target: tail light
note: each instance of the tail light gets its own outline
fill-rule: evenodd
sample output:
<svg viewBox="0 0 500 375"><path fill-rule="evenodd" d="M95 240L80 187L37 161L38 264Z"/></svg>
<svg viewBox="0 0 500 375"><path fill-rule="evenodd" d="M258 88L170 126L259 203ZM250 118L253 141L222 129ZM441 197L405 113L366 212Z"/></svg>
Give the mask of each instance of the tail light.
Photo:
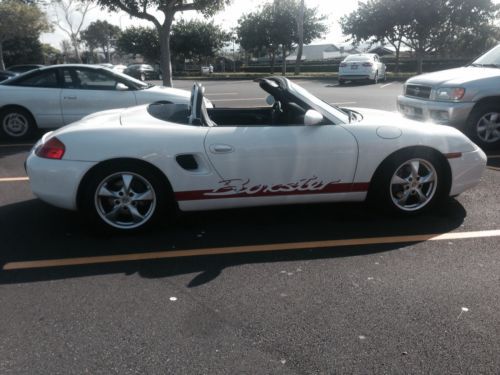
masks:
<svg viewBox="0 0 500 375"><path fill-rule="evenodd" d="M65 146L57 137L52 137L45 143L36 149L35 153L38 157L50 159L54 159L61 160L65 152Z"/></svg>
<svg viewBox="0 0 500 375"><path fill-rule="evenodd" d="M345 67L348 65L346 63L342 63L341 62L340 67Z"/></svg>
<svg viewBox="0 0 500 375"><path fill-rule="evenodd" d="M367 63L363 63L362 66L367 67L372 67L372 63L366 62Z"/></svg>

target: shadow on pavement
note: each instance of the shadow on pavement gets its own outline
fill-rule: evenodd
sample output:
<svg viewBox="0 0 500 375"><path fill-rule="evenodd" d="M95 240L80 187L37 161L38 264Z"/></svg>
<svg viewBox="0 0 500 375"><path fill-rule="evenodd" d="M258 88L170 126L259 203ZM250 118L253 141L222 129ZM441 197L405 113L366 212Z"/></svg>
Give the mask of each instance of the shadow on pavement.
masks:
<svg viewBox="0 0 500 375"><path fill-rule="evenodd" d="M13 262L138 253L161 251L300 242L371 237L442 233L454 230L462 224L467 213L458 201L451 199L439 210L431 214L403 219L385 217L369 209L363 204L332 204L259 208L185 214L169 227L159 228L143 234L112 236L96 235L75 213L51 207L35 199L0 207L0 270L6 263ZM333 249L313 249L260 253L218 255L78 266L57 267L38 269L0 271L0 284L18 283L117 273L132 274L137 273L146 278L162 278L180 274L199 273L187 286L194 287L210 282L219 276L225 268L244 264L345 257L355 256L404 248L407 244L341 247Z"/></svg>

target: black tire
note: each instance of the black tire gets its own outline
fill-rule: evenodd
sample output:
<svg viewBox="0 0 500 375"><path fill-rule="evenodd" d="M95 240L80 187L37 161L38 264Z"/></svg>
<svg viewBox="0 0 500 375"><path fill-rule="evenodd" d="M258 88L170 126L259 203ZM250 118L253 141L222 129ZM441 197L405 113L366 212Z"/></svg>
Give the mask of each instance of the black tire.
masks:
<svg viewBox="0 0 500 375"><path fill-rule="evenodd" d="M339 86L341 86L345 84L345 80L341 79L338 80Z"/></svg>
<svg viewBox="0 0 500 375"><path fill-rule="evenodd" d="M112 232L135 232L149 228L157 222L159 218L164 218L174 214L173 210L167 214L167 209L174 209L172 189L152 167L133 161L126 161L104 164L90 172L90 175L85 178L82 183L79 207L95 228L101 231ZM103 187L112 194L98 194L98 191L104 192ZM129 184L129 189L125 185L125 180L124 176L132 176L126 178ZM137 220L141 216L145 218L141 221ZM150 196L154 199L149 200Z"/></svg>
<svg viewBox="0 0 500 375"><path fill-rule="evenodd" d="M487 150L500 147L500 104L480 104L474 108L469 117L466 126L464 130L465 134L479 146L484 149ZM491 116L496 116L496 120L492 121L492 125L488 125L487 121L492 120Z"/></svg>
<svg viewBox="0 0 500 375"><path fill-rule="evenodd" d="M398 152L387 158L378 168L370 184L369 199L370 203L383 212L407 216L422 213L435 207L446 200L450 190L450 174L445 165L446 161L441 159L435 151L424 149L411 149ZM434 179L426 183L424 179L429 176L429 171L434 174ZM418 172L415 177L412 166L416 166ZM401 184L399 178L407 183ZM420 194L425 195L425 201ZM405 176L407 172L409 177Z"/></svg>
<svg viewBox="0 0 500 375"><path fill-rule="evenodd" d="M2 110L0 113L0 136L5 139L14 140L22 140L30 138L30 137L37 128L36 123L32 115L27 110L17 107L12 107Z"/></svg>

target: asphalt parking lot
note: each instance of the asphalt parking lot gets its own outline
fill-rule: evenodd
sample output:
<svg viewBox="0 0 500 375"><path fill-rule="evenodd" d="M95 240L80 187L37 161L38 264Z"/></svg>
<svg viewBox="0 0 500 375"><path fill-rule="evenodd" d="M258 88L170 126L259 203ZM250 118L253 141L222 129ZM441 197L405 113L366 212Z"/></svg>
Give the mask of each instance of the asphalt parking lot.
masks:
<svg viewBox="0 0 500 375"><path fill-rule="evenodd" d="M145 234L110 237L94 233L77 214L48 206L31 195L23 164L32 142L24 144L0 143L0 374L134 374L498 374L500 370L500 150L491 152L486 171L479 186L449 201L439 211L402 220L369 209L363 204L338 204L280 207L183 214L176 222ZM400 82L338 87L334 81L297 81L325 101L343 106L396 110L395 97L403 90ZM264 98L256 84L245 81L206 82L206 95L214 104L234 107L264 104ZM193 82L177 81L175 87L189 89Z"/></svg>

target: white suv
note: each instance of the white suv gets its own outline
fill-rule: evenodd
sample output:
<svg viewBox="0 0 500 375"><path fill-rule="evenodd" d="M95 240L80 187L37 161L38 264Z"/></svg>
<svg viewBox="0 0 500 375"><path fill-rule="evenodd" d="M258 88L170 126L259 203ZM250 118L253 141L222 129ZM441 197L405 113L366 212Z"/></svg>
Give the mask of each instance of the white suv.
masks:
<svg viewBox="0 0 500 375"><path fill-rule="evenodd" d="M407 117L422 121L428 121L440 124L454 126L462 131L483 148L492 148L500 146L500 44L478 58L469 66L420 75L407 80L404 86L404 95L398 96L398 110Z"/></svg>

